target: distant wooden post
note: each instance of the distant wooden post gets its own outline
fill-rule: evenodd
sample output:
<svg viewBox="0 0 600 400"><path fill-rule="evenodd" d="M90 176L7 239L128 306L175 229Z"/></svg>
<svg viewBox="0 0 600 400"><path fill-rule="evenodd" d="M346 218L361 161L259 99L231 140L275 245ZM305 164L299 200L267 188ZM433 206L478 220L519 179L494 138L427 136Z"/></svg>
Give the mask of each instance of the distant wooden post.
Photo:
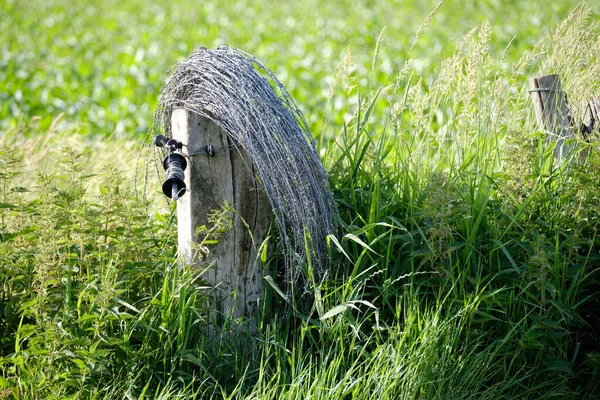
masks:
<svg viewBox="0 0 600 400"><path fill-rule="evenodd" d="M568 152L571 148L565 145L564 141L573 136L565 95L562 90L560 79L558 75L549 75L530 79L530 91L535 111L539 129L547 131L553 135L556 142L554 153L555 158L562 159Z"/></svg>
<svg viewBox="0 0 600 400"><path fill-rule="evenodd" d="M184 149L189 156L185 179L188 192L177 203L179 251L188 263L198 263L190 243L198 240L195 234L198 226L209 225L208 216L222 208L226 201L234 205L235 210L232 229L223 233L216 245L208 246L210 253L199 263L211 266L202 277L212 288L211 301L218 323L225 318L250 318L250 325L255 324L252 320L263 292L262 267L257 257L259 248L271 220L271 208L265 195L254 177L252 164L241 148L235 148L226 133L210 120L183 109L175 109L172 115L172 137L188 146ZM212 145L214 155L207 154L207 145Z"/></svg>
<svg viewBox="0 0 600 400"><path fill-rule="evenodd" d="M582 132L585 140L591 140L591 136L592 132L597 131L600 127L600 98L595 98L590 100L586 106L585 112L584 112Z"/></svg>

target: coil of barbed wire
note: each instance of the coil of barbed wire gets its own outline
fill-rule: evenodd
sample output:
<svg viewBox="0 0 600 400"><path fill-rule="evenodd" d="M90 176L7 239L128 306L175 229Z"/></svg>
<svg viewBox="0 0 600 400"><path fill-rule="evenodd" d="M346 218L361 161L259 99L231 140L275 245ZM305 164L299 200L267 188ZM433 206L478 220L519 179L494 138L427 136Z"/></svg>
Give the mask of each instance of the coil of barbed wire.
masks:
<svg viewBox="0 0 600 400"><path fill-rule="evenodd" d="M332 234L335 209L332 195L329 189L327 173L323 167L304 117L284 87L268 68L251 56L239 50L224 46L213 49L199 48L187 59L171 68L165 79L150 134L171 136L170 128L173 109L182 108L211 120L229 136L235 146L244 150L255 167L257 178L266 194L274 213L281 241L284 245L286 277L293 282L299 278L301 269L298 264L311 262L317 278L323 277L327 264L327 235Z"/></svg>

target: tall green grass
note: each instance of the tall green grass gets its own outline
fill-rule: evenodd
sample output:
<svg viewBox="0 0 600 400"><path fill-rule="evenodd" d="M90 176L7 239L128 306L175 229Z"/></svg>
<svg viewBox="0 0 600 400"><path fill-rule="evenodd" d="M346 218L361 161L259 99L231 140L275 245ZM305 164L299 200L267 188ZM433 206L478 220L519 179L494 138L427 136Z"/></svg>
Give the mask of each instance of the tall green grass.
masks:
<svg viewBox="0 0 600 400"><path fill-rule="evenodd" d="M60 161L31 178L23 178L24 161L38 153L12 133L0 151L0 398L79 398L422 399L594 399L600 390L598 242L600 177L597 143L574 139L574 162L556 162L552 145L535 126L523 80L532 73L560 72L572 98L600 92L598 65L598 27L584 8L578 8L560 28L516 62L509 62L512 47L493 53L493 27L487 22L469 33L433 75L421 76L418 66L407 62L389 86L350 68L352 56L348 55L332 81L332 103L342 90L356 106L332 107L325 126L321 136L323 160L330 171L330 182L339 211L338 232L329 238L333 267L324 281L299 289L291 305L274 290L259 317L259 334L252 338L237 329L215 341L205 300L208 292L197 271L176 261L174 207L142 204L121 170L104 164L86 165L83 154L69 146L49 157ZM55 125L48 141L66 141L94 152L74 139L73 127ZM382 61L386 35L375 44L374 72ZM568 65L563 52L576 44L583 51L571 52Z"/></svg>

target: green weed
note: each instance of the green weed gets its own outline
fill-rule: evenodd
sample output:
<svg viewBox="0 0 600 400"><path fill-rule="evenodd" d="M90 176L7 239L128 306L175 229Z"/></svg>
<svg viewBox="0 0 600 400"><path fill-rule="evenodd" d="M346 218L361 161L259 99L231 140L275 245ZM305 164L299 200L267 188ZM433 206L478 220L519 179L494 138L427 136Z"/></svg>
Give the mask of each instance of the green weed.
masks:
<svg viewBox="0 0 600 400"><path fill-rule="evenodd" d="M598 27L592 18L599 9L578 7L557 30L533 48L543 27L532 22L554 20L575 4L561 3L535 14L536 1L509 8L505 2L448 2L427 17L414 42L397 26L413 12L425 16L434 4L406 5L407 17L399 14L396 2L359 2L348 8L335 1L317 6L311 1L292 5L253 3L216 8L209 2L192 11L177 2L167 7L133 1L122 4L123 20L118 19L112 2L66 8L53 3L31 3L45 18L27 16L21 3L7 1L0 23L12 40L3 47L1 117L4 134L0 155L0 398L50 398L455 399L593 399L600 388L598 244L600 177L598 143L573 138L574 162L556 162L552 145L535 126L524 81L531 74L560 72L572 103L597 94ZM241 332L215 340L205 286L197 270L176 260L174 207L136 199L132 189L134 154L124 132L144 132L165 67L189 53L192 44L213 44L225 41L282 67L275 70L297 101L310 111L311 127L324 120L319 140L339 213L339 231L329 237L332 268L321 283L304 264L310 284L286 297L275 274L266 278L270 292L253 338ZM524 25L498 24L499 13L481 24L481 14L499 9ZM288 27L294 45L273 42L284 25ZM269 11L271 18L233 19L242 9L255 16ZM105 163L117 151L129 160L116 167ZM464 25L479 26L453 45ZM354 36L341 35L349 25L360 26ZM330 80L332 62L345 60ZM107 17L102 23L86 23L103 13ZM277 271L277 253L266 262ZM347 36L360 42L347 51ZM112 134L107 140L97 141L97 134ZM74 50L83 54L68 63ZM389 27L380 34L383 19ZM99 24L98 35L88 35Z"/></svg>

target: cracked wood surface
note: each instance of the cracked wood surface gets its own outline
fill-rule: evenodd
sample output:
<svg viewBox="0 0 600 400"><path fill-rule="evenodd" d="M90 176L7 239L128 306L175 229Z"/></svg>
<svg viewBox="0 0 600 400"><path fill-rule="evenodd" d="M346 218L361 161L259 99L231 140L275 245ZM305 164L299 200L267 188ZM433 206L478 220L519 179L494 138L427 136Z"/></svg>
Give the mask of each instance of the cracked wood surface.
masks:
<svg viewBox="0 0 600 400"><path fill-rule="evenodd" d="M214 157L202 154L190 157L185 175L188 192L177 203L179 252L187 262L196 264L204 271L203 278L211 287L211 304L218 322L222 322L224 317L237 319L244 317L252 319L263 293L262 285L263 277L258 251L271 221L271 209L267 199L254 176L253 166L243 150L235 147L226 133L210 120L182 109L175 109L172 115L172 136L187 145L186 154L202 153L202 148L211 143L217 150ZM196 258L190 242L199 240L195 235L196 227L209 224L208 218L214 211L222 208L226 201L234 205L235 212L232 216L232 228L222 234L217 244L207 246L209 253L204 259Z"/></svg>
<svg viewBox="0 0 600 400"><path fill-rule="evenodd" d="M554 152L554 156L559 159L564 157L569 151L571 147L564 144L565 140L573 136L567 103L566 96L562 89L559 75L549 75L530 79L530 92L534 107L539 129L546 132L551 135L551 140L556 141Z"/></svg>

